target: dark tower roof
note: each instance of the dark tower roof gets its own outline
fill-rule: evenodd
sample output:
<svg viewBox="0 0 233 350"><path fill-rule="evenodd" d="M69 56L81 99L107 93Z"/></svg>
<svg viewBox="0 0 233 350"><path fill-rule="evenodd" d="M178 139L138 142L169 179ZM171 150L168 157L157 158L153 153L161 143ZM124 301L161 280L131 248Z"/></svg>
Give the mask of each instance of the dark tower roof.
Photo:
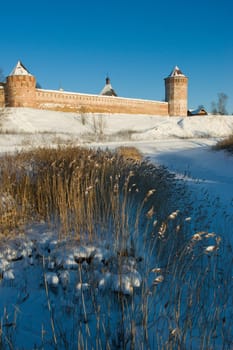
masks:
<svg viewBox="0 0 233 350"><path fill-rule="evenodd" d="M110 80L110 78L108 77L106 77L106 83L103 89L100 94L100 95L109 96L117 96L116 92L114 90L111 85Z"/></svg>

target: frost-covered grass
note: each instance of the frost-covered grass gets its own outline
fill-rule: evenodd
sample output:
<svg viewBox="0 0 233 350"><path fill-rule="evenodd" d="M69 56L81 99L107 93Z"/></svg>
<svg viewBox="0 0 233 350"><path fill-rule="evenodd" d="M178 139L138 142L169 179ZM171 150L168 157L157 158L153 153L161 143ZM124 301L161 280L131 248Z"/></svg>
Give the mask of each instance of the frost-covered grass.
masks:
<svg viewBox="0 0 233 350"><path fill-rule="evenodd" d="M0 223L1 231L10 232L16 228L20 228L35 220L44 220L59 229L62 235L80 237L87 236L94 239L101 232L109 231L109 223L113 226L114 234L126 234L129 226L128 219L124 218L126 210L133 206L137 207L137 203L144 201L152 183L157 187L155 195L165 199L156 204L156 208L166 206L169 189L168 182L170 175L159 167L153 173L154 167L146 162L141 162L139 152L134 152L132 147L128 153L122 147L115 153L108 151L97 151L74 147L64 147L66 148L48 149L43 148L10 156L3 156L1 160L1 197L0 206L1 218Z"/></svg>
<svg viewBox="0 0 233 350"><path fill-rule="evenodd" d="M165 169L143 160L135 149L121 149L115 152L67 147L54 149L39 149L10 156L3 156L1 160L1 199L0 203L2 236L0 254L1 286L1 321L0 344L3 349L102 349L200 349L218 348L231 349L232 341L232 250L217 232L209 232L201 209L191 202L186 188Z"/></svg>
<svg viewBox="0 0 233 350"><path fill-rule="evenodd" d="M233 154L233 134L229 136L218 142L214 147L214 149L219 150L225 150Z"/></svg>

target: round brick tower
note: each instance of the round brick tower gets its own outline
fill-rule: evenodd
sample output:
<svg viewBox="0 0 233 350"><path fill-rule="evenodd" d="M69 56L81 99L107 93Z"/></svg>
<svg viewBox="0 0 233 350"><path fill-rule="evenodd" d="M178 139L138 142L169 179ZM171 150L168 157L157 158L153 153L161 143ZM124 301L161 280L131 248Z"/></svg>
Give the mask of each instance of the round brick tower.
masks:
<svg viewBox="0 0 233 350"><path fill-rule="evenodd" d="M188 79L181 71L177 66L176 66L171 73L166 79L165 77L165 101L168 102L168 111L170 116L187 116L187 97Z"/></svg>
<svg viewBox="0 0 233 350"><path fill-rule="evenodd" d="M30 74L19 60L17 64L12 73L7 77L5 86L6 98L6 107L36 107L36 81L35 77Z"/></svg>

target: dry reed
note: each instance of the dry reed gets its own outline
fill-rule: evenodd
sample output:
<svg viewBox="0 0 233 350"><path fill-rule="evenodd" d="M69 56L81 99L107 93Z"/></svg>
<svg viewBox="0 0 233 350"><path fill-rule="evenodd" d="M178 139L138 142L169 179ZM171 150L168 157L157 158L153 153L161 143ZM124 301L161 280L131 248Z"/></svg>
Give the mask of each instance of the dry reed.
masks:
<svg viewBox="0 0 233 350"><path fill-rule="evenodd" d="M231 153L232 155L233 153L233 134L229 136L222 140L218 142L217 143L213 148L213 149L218 150L225 150Z"/></svg>
<svg viewBox="0 0 233 350"><path fill-rule="evenodd" d="M71 234L77 238L85 237L92 238L99 232L105 233L110 227L117 237L126 233L128 224L127 212L134 201L135 205L145 198L152 185L159 188L155 195L160 198L159 208L166 204L170 190L167 179L168 174L158 169L156 173L153 167L145 162L138 161L140 154L131 148L115 152L86 149L75 147L58 148L54 149L47 149L43 148L13 155L2 156L0 177L1 181L0 206L0 232L13 232L34 221L44 220L60 229L60 233L66 236Z"/></svg>
<svg viewBox="0 0 233 350"><path fill-rule="evenodd" d="M2 157L0 177L1 181L0 206L0 230L6 234L14 234L30 223L42 220L59 229L61 238L72 236L78 240L108 239L117 251L117 272L122 276L122 262L126 256L134 256L137 261L143 253L143 262L140 266L140 271L143 277L141 288L129 297L118 292L117 297L96 295L94 289L90 291L91 304L81 289L80 303L72 316L74 321L74 344L69 343L56 316L51 314L51 324L57 327L53 333L53 343L60 342L60 348L74 348L87 349L92 348L157 349L213 348L221 343L227 350L232 344L232 338L227 330L230 326L232 311L226 311L232 300L228 288L232 286L232 263L225 272L223 266L225 262L220 255L221 249L220 238L214 233L209 233L203 229L194 231L191 235L191 226L187 216L191 214L191 203L187 204L185 198L185 188L175 182L174 177L161 167L157 167L141 159L135 150L122 149L115 152L70 147L60 148L54 149L39 149L24 153ZM117 303L120 316L112 329L109 325L113 319L111 313ZM89 313L96 319L96 330L89 327ZM80 264L78 273L80 282L84 282ZM200 219L200 228L204 224ZM93 272L90 265L89 274ZM201 210L196 217L201 216Z"/></svg>

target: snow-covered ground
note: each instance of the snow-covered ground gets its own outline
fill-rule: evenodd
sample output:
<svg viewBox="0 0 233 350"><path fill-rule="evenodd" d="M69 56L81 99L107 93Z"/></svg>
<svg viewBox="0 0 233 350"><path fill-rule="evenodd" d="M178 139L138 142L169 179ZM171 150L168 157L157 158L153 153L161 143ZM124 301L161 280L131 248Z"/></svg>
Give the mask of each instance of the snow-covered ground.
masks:
<svg viewBox="0 0 233 350"><path fill-rule="evenodd" d="M89 147L113 148L122 145L136 146L141 152L153 162L166 166L170 171L175 173L178 181L185 181L187 185L194 204L191 214L195 213L195 208L202 207L202 220L209 232L214 232L233 247L233 157L223 151L217 152L210 149L218 140L233 133L233 116L173 117L118 115L80 115L73 113L66 113L19 108L4 111L0 116L0 152L12 152L41 145L54 146L65 143L79 144ZM2 279L0 283L0 306L1 330L6 345L13 344L13 349L37 349L51 349L55 348L58 327L64 336L68 328L74 326L74 315L83 320L82 327L88 338L88 320L92 311L89 305L85 304L83 294L87 298L94 297L98 300L98 290L110 289L130 295L141 286L142 280L139 261L124 259L120 276L117 270L117 261L108 242L97 243L76 248L72 241L58 242L56 234L43 224L28 228L27 237L19 237L2 242L0 252L0 272ZM79 335L69 332L70 343L75 344ZM54 313L60 318L60 324L53 325ZM164 277L158 274L156 284L162 283ZM95 334L101 333L97 321ZM90 289L93 285L97 290L90 295ZM83 264L83 271L79 271L81 258ZM111 259L111 267L103 265ZM190 224L197 219L191 215ZM92 260L91 270L88 262L88 258ZM102 323L101 310L95 310L99 314ZM94 343L92 348L101 348ZM61 307L57 310L57 299ZM113 316L112 323L116 322ZM41 287L46 285L48 289Z"/></svg>
<svg viewBox="0 0 233 350"><path fill-rule="evenodd" d="M196 184L200 187L205 186L213 196L217 197L225 203L231 203L233 190L233 164L232 157L224 152L215 152L210 148L219 140L233 133L233 116L228 116L174 117L168 117L137 115L120 115L94 114L81 115L74 113L57 112L22 108L11 108L0 115L0 128L3 132L0 138L0 152L10 152L21 149L25 149L41 145L53 146L59 144L79 144L89 147L103 147L114 148L120 145L132 145L137 147L142 153L153 161L164 165L181 177L186 179L189 183Z"/></svg>
<svg viewBox="0 0 233 350"><path fill-rule="evenodd" d="M54 112L50 111L21 108L12 108L4 111L5 116L0 117L3 130L18 132L33 133L39 133L48 132L75 135L85 140L86 134L101 131L106 135L127 135L127 132L132 134L133 140L143 141L147 140L152 141L156 139L173 138L199 138L222 137L232 133L233 127L233 118L230 116L212 116L190 117L186 118L180 117L167 117L139 115L96 114L96 115L89 114L81 116L77 113ZM97 121L101 118L101 122Z"/></svg>
<svg viewBox="0 0 233 350"><path fill-rule="evenodd" d="M82 115L75 113L56 112L48 111L18 108L7 111L1 127L9 132L0 136L0 151L28 148L34 145L53 145L65 143L79 144L90 147L105 147L114 148L120 145L134 145L153 161L166 166L171 171L176 173L178 177L186 180L190 185L195 193L208 191L210 197L218 198L222 207L229 207L229 215L233 215L232 209L233 187L233 164L232 157L226 153L213 151L210 146L214 145L218 140L233 133L233 116L225 116L175 117L167 117L139 115L110 115L104 114L94 115L90 114ZM10 130L15 133L11 137Z"/></svg>

